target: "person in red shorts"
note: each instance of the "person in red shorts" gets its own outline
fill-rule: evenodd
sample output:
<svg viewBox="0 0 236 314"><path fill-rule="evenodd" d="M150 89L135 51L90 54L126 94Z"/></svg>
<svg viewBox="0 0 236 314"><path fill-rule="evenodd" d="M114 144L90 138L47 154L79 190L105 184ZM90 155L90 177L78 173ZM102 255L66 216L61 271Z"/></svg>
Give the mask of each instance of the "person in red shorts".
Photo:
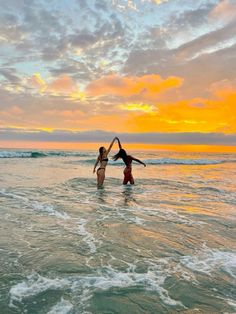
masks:
<svg viewBox="0 0 236 314"><path fill-rule="evenodd" d="M124 177L123 184L126 185L127 185L128 182L133 185L134 183L134 179L132 173L132 161L135 161L139 163L144 165L145 168L146 166L146 164L138 159L131 156L132 155L127 155L126 151L122 148L119 138L117 138L120 151L113 157L114 162L120 158L123 160L126 166L124 170Z"/></svg>

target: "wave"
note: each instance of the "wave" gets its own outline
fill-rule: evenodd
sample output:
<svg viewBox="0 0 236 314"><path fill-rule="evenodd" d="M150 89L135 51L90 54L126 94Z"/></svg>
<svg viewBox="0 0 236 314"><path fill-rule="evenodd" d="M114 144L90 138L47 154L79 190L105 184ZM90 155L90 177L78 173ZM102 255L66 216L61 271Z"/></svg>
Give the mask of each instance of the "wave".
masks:
<svg viewBox="0 0 236 314"><path fill-rule="evenodd" d="M109 265L98 269L94 269L94 273L89 275L83 274L75 276L70 276L65 278L59 277L53 278L45 277L37 273L29 275L22 281L11 287L9 292L10 298L10 307L15 307L25 299L28 298L33 297L49 290L60 291L70 290L76 297L80 307L85 309L89 305L89 301L97 291L108 291L111 289L122 289L134 287L148 291L152 291L157 293L164 304L172 306L183 307L185 306L179 301L171 298L168 291L164 286L166 279L170 273L169 269L164 269L165 265L151 266L144 272L126 271L120 271ZM67 308L72 308L72 303L66 303ZM54 306L52 313L57 313ZM132 267L136 268L136 265L129 265Z"/></svg>
<svg viewBox="0 0 236 314"><path fill-rule="evenodd" d="M18 151L9 150L5 151L0 151L0 158L34 158L57 157L91 157L90 159L86 159L80 160L77 162L89 164L94 164L96 159L94 153L90 152L86 152L82 153L81 152L63 151ZM146 164L151 165L211 165L227 163L235 163L236 160L222 159L213 159L201 158L203 159L198 158L194 159L180 158L160 158L156 159L149 159L143 160ZM109 161L109 165L123 165L123 160L114 161L110 159Z"/></svg>
<svg viewBox="0 0 236 314"><path fill-rule="evenodd" d="M51 157L55 156L56 157L87 157L92 154L86 153L73 152L61 151L0 151L0 158L36 158Z"/></svg>
<svg viewBox="0 0 236 314"><path fill-rule="evenodd" d="M227 163L233 162L235 164L236 160L223 160L203 159L186 159L166 158L162 158L160 159L147 159L142 161L149 165L211 165ZM122 160L115 161L109 160L109 165L122 165L124 164ZM79 161L83 163L87 163L91 164L95 162L95 159L89 159L85 160Z"/></svg>
<svg viewBox="0 0 236 314"><path fill-rule="evenodd" d="M220 164L228 162L236 162L234 161L222 160L204 159L183 159L167 158L163 158L161 159L149 159L145 161L148 164L154 164L152 165L158 164L163 165L167 164L180 165L207 165Z"/></svg>

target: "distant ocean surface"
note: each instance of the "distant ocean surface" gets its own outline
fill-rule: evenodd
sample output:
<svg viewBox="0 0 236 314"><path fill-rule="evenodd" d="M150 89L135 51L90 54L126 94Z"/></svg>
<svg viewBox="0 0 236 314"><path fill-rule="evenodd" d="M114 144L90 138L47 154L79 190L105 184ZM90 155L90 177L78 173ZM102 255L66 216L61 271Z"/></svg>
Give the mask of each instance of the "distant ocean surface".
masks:
<svg viewBox="0 0 236 314"><path fill-rule="evenodd" d="M236 313L236 154L190 153L161 152L157 151L129 151L130 154L146 162L146 168L139 164L133 164L134 186L122 186L123 163L111 161L112 151L107 169L104 188L98 190L96 184L96 175L91 172L97 155L96 151L48 151L0 149L0 314L24 313L35 314L108 314L119 313L123 314L202 313L219 314Z"/></svg>

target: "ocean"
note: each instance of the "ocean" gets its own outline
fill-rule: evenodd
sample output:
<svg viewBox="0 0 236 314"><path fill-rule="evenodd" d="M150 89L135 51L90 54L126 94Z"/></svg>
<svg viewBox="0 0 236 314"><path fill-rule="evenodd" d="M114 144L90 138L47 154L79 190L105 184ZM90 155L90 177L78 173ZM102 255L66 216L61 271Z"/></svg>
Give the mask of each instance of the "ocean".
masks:
<svg viewBox="0 0 236 314"><path fill-rule="evenodd" d="M124 167L122 163L109 161L104 188L97 190L96 177L92 172L97 153L93 151L37 151L0 149L0 314L16 313L43 314L101 313L106 314L119 313L124 314L141 313L212 313L236 313L236 154L196 153L185 153L150 151L130 151L131 154L147 163L146 168L139 164L133 164L134 186L122 186Z"/></svg>

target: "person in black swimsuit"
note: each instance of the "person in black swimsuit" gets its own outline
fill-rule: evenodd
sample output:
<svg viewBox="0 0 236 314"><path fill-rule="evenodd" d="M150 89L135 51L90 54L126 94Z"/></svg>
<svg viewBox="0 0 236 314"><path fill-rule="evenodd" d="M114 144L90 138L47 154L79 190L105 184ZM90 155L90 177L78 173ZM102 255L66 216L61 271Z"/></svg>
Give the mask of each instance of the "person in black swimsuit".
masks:
<svg viewBox="0 0 236 314"><path fill-rule="evenodd" d="M107 151L105 147L100 147L99 150L99 154L96 161L94 166L93 173L95 173L97 165L99 164L99 168L97 170L97 185L100 189L102 187L105 179L105 172L108 161L108 157L107 157L117 137L115 137L112 141Z"/></svg>

